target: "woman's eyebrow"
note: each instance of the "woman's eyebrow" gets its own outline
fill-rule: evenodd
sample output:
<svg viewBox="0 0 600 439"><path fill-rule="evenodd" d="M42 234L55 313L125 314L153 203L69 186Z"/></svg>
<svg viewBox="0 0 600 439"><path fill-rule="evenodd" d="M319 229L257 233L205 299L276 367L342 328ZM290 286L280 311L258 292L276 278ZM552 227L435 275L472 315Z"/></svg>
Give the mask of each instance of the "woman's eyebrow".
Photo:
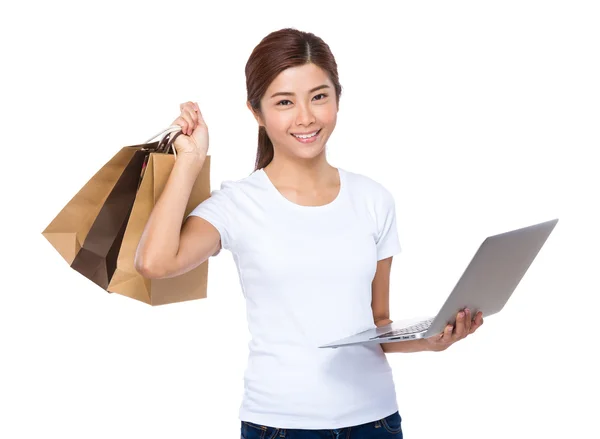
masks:
<svg viewBox="0 0 600 439"><path fill-rule="evenodd" d="M270 97L270 99L274 98L274 97L282 95L283 96L294 96L295 94L296 93L288 92L277 92ZM329 86L324 84L309 90L309 93L312 93L321 89L327 88L331 88Z"/></svg>

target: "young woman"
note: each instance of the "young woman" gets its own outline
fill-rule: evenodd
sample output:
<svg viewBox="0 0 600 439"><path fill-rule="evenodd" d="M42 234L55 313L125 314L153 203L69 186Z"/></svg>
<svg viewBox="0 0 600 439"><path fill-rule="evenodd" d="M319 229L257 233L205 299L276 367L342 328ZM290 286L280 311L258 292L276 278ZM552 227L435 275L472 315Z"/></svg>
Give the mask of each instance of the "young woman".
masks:
<svg viewBox="0 0 600 439"><path fill-rule="evenodd" d="M345 437L351 433L353 439L403 437L392 372L385 354L392 352L441 351L476 330L483 322L481 315L471 316L468 309L458 314L456 327L448 326L441 335L416 341L350 346L334 349L321 349L317 346L373 327L389 324L389 278L393 255L400 251L396 222L394 200L391 193L373 179L329 165L326 158L326 143L335 128L341 91L336 63L328 45L314 34L286 28L266 36L253 51L246 65L247 105L259 125L256 171L240 181L227 181L184 220L184 212L192 186L205 160L209 143L208 130L197 103L190 102L180 105L181 115L173 122L183 129L176 141L177 160L166 186L151 215L139 245L135 267L147 278L169 278L193 269L224 248L233 253L247 307L248 325L252 336L240 418L243 439L285 437L292 439ZM357 127L356 142L365 142L364 127Z"/></svg>

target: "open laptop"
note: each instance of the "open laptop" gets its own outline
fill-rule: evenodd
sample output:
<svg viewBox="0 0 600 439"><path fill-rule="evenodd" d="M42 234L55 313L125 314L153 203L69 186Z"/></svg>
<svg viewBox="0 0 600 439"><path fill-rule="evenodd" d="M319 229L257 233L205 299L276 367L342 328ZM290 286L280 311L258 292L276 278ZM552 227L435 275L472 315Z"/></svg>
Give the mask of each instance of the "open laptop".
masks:
<svg viewBox="0 0 600 439"><path fill-rule="evenodd" d="M544 244L557 223L558 219L548 221L488 237L482 243L451 293L436 316L407 324L394 323L362 332L324 345L319 348L336 348L341 346L370 343L384 343L431 337L442 332L448 323L454 325L457 313L464 308L469 308L473 318L480 310L485 317L499 312L504 306Z"/></svg>

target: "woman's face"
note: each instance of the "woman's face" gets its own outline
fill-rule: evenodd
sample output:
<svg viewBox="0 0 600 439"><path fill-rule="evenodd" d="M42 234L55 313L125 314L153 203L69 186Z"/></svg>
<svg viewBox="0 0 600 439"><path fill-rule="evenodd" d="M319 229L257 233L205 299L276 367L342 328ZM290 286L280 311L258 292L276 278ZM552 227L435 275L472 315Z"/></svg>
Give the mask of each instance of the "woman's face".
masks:
<svg viewBox="0 0 600 439"><path fill-rule="evenodd" d="M327 140L335 128L338 110L334 86L325 71L313 64L307 64L287 69L279 74L269 86L261 101L262 118L253 112L259 124L265 126L266 131L274 146L276 156L283 155L292 159L312 159L324 153ZM316 136L306 139L299 139L298 135L307 136L316 132Z"/></svg>

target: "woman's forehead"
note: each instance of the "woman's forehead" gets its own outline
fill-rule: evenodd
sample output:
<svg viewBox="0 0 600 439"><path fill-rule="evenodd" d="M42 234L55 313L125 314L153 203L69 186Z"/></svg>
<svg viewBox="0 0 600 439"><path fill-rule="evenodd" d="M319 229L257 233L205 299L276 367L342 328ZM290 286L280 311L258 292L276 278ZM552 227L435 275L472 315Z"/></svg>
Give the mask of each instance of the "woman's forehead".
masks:
<svg viewBox="0 0 600 439"><path fill-rule="evenodd" d="M272 94L280 92L287 93L301 94L310 93L313 88L323 85L333 86L328 76L321 68L313 64L305 64L305 65L289 68L281 72L273 81L269 86L265 97L270 98Z"/></svg>

